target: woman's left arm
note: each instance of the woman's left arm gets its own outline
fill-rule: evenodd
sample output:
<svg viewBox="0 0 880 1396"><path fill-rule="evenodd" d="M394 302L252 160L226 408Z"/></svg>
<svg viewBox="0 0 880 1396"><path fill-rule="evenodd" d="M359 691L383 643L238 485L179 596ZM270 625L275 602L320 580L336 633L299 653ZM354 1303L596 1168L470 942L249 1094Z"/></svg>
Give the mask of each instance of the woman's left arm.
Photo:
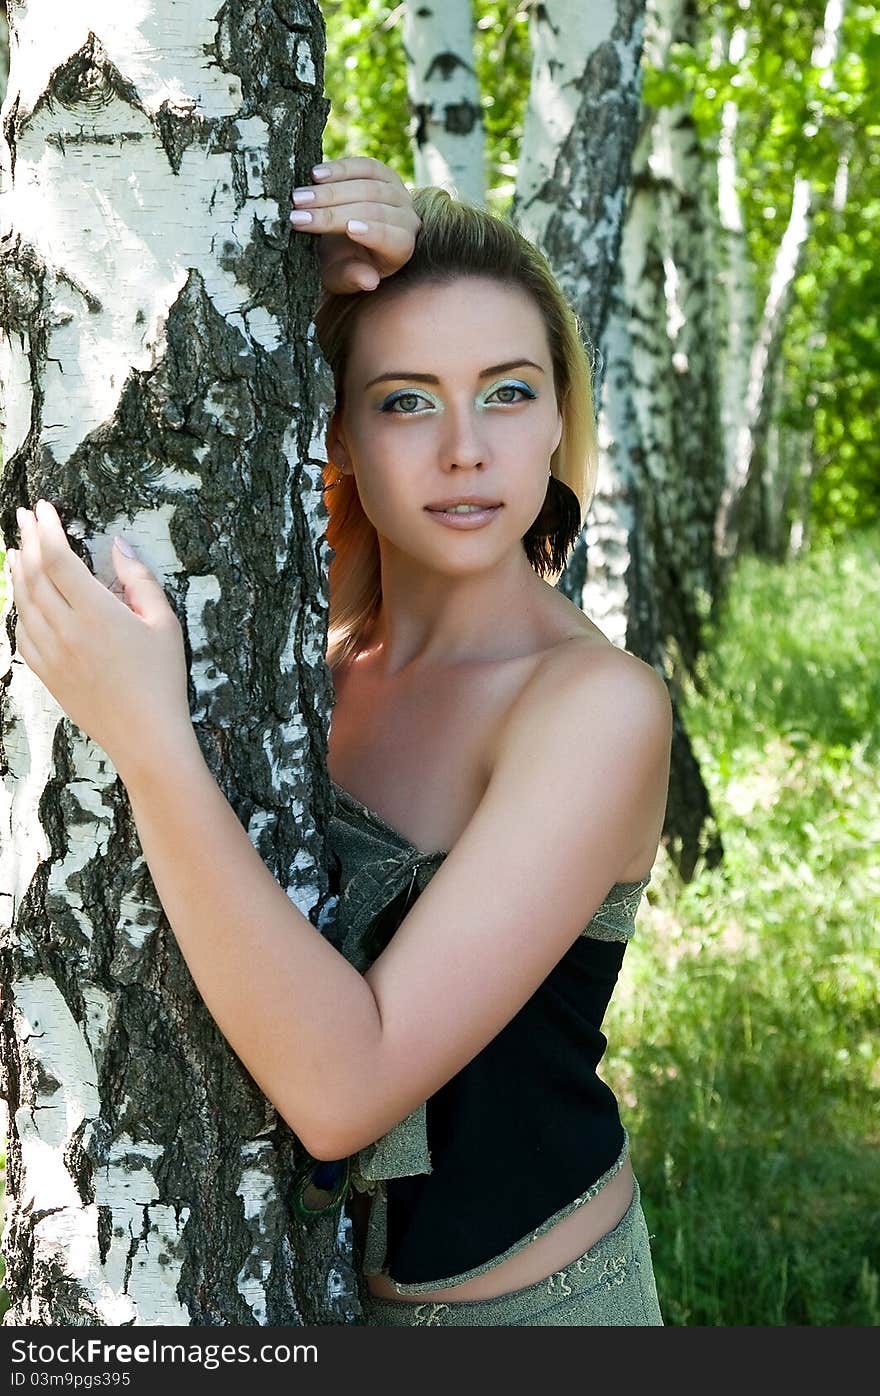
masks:
<svg viewBox="0 0 880 1396"><path fill-rule="evenodd" d="M250 1074L315 1157L333 1157L324 1142L339 1135L338 1101L354 1099L369 1080L381 1031L375 998L364 979L291 902L260 857L203 759L189 713L186 661L180 624L157 578L144 563L114 552L114 564L126 598L123 603L74 555L54 507L39 500L36 517L20 510L21 550L7 550L17 616L16 649L75 724L105 750L126 787L144 856L166 915L201 996L221 1031Z"/></svg>

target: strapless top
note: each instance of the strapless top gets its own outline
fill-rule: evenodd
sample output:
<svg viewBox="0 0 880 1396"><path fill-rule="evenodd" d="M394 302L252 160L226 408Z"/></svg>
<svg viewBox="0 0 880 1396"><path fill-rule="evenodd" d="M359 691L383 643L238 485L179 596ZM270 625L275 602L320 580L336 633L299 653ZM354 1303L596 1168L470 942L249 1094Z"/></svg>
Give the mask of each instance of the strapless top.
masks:
<svg viewBox="0 0 880 1396"><path fill-rule="evenodd" d="M347 1161L349 1183L360 1191L374 1193L364 1257L365 1273L388 1273L387 1193L395 1191L395 1182L433 1173L426 1106L454 1100L459 1081L472 1093L481 1069L491 1071L506 1042L533 1041L534 1032L558 1039L554 1047L581 1077L564 1089L582 1101L582 1110L595 1112L595 1140L592 1154L571 1159L571 1169L597 1167L604 1177L618 1166L622 1138L626 1139L612 1094L592 1069L606 1043L599 1029L626 944L633 934L636 911L651 873L641 880L614 883L573 946L532 999L492 1044L428 1102L421 1104L385 1134ZM336 946L362 974L382 952L410 908L448 854L448 850L422 851L368 806L334 781L334 809L329 828L329 886L337 901L328 906ZM558 1210L512 1249L547 1227L561 1215ZM399 1284L400 1292L417 1292L422 1285ZM564 1166L555 1187L565 1189ZM456 1283L472 1273L470 1269L454 1276ZM562 1196L568 1210L573 1190ZM396 1185L403 1207L402 1182ZM542 1089L536 1081L537 1100Z"/></svg>

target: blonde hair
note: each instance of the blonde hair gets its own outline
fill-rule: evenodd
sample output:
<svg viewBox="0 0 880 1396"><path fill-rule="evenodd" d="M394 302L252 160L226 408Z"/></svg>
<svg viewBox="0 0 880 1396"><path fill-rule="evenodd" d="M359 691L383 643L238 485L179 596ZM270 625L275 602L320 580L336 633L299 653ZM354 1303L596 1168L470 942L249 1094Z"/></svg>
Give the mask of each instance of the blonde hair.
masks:
<svg viewBox="0 0 880 1396"><path fill-rule="evenodd" d="M578 531L592 499L599 464L591 380L591 361L584 344L578 318L566 299L542 253L517 230L509 220L452 197L445 190L431 187L413 191L413 204L422 224L410 260L373 290L344 294L323 292L315 319L318 343L335 379L336 413L343 409L344 382L354 330L362 308L385 295L427 283L448 283L467 276L486 277L527 291L543 317L551 352L557 402L564 423L560 443L548 463L553 476L571 489L579 506ZM329 570L330 599L328 662L332 666L359 653L363 633L382 599L378 536L361 505L354 476L338 470L330 460L324 470L325 499L328 511L327 540L334 553ZM522 540L532 567L554 583L565 566L560 547L533 526Z"/></svg>

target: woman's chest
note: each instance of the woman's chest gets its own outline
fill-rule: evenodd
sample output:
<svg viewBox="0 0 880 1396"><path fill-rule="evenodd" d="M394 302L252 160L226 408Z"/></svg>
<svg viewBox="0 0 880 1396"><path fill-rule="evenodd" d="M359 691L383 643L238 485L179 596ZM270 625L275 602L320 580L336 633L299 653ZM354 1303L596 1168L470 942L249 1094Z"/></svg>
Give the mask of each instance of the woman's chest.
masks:
<svg viewBox="0 0 880 1396"><path fill-rule="evenodd" d="M478 667L480 672L452 674L426 682L412 681L392 687L377 684L368 677L338 670L334 676L336 696L328 743L328 766L331 777L417 847L450 849L470 820L486 789L493 765L496 738L509 707L538 660L534 655L526 660Z"/></svg>

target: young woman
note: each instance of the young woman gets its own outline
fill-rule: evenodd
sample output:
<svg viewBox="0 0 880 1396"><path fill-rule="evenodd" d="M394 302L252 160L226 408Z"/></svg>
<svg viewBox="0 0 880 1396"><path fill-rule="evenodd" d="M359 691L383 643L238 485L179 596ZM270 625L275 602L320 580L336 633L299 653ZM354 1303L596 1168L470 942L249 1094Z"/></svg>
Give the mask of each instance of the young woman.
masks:
<svg viewBox="0 0 880 1396"><path fill-rule="evenodd" d="M127 788L144 853L167 916L204 1000L236 1053L312 1154L297 1194L304 1212L345 1202L353 1218L366 1281L365 1322L384 1325L660 1325L644 1213L615 1099L596 1071L606 1043L600 1028L663 830L672 715L664 682L649 666L616 647L552 585L580 528L597 468L589 367L573 315L540 254L507 223L431 189L410 196L384 166L356 159L334 164L328 180L295 199L324 239L324 295L316 327L337 384L326 475L331 548L329 658L336 693L327 758L336 798L330 839L337 890L336 945L316 934L269 873L207 769L189 720L181 630L157 580L143 563L113 553L127 604L120 604L71 552L54 510L22 515L22 556L12 556L20 652L74 720L107 750Z"/></svg>

